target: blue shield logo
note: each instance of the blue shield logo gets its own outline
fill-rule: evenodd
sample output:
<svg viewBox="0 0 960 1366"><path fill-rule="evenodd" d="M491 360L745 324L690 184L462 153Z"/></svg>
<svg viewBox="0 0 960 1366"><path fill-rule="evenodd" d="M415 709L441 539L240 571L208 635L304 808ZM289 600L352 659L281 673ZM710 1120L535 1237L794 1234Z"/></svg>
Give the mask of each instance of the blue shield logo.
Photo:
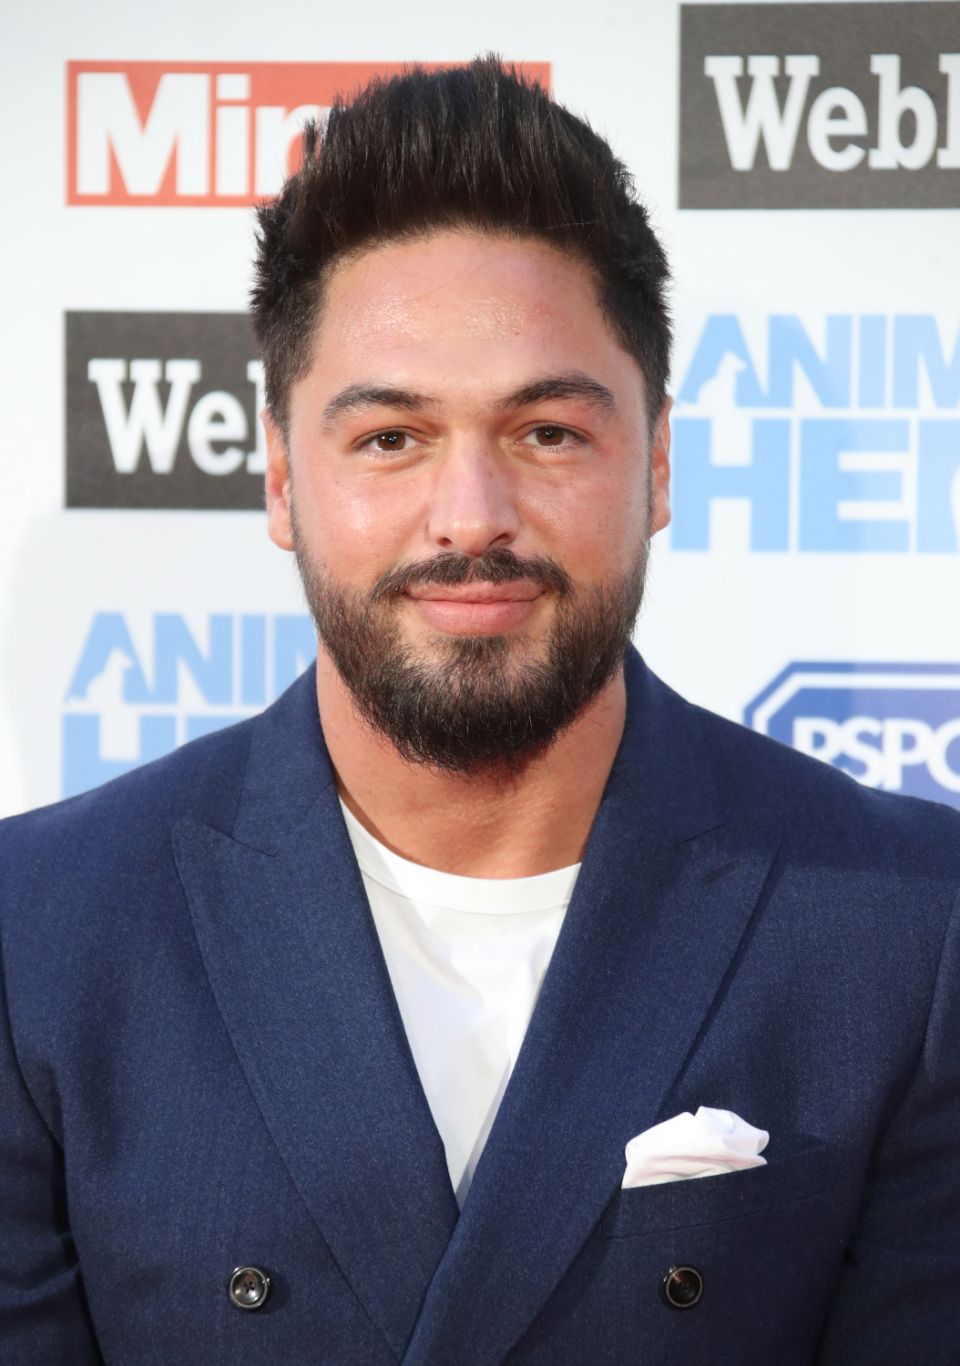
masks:
<svg viewBox="0 0 960 1366"><path fill-rule="evenodd" d="M930 799L960 808L960 664L806 663L791 664L745 707L744 720L747 726L837 767L868 786Z"/></svg>

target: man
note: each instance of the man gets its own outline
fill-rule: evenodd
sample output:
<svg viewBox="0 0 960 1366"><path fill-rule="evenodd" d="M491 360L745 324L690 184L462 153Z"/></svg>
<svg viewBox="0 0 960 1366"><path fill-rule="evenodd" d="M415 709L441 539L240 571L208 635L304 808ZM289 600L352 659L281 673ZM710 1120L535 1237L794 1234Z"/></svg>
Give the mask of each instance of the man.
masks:
<svg viewBox="0 0 960 1366"><path fill-rule="evenodd" d="M0 1357L6 1363L541 1363L955 1363L960 1357L960 1067L956 915L960 824L947 809L868 792L834 771L686 704L650 674L628 643L641 598L649 538L668 522L667 266L621 165L584 124L487 58L469 68L377 84L331 114L322 145L308 137L305 165L262 216L254 317L266 360L269 535L296 556L319 636L318 665L265 713L82 797L6 823L0 832L5 997L0 1088ZM705 1106L768 1132L764 1166L651 1185L625 1180L625 1144L655 1125Z"/></svg>

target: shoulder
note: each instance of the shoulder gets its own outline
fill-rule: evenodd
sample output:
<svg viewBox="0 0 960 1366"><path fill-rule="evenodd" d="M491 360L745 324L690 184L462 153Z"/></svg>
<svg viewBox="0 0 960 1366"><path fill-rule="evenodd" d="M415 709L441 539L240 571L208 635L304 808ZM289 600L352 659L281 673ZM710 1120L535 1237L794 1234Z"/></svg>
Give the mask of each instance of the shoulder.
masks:
<svg viewBox="0 0 960 1366"><path fill-rule="evenodd" d="M193 741L92 791L0 822L0 929L6 949L21 940L64 943L83 924L86 936L128 934L134 922L140 930L152 919L163 923L177 903L179 883L172 837L173 828L184 819L235 837L245 812L266 790L273 808L285 822L297 816L296 766L322 745L312 668L307 670L263 713ZM300 784L300 806L308 805L318 785L313 771Z"/></svg>
<svg viewBox="0 0 960 1366"><path fill-rule="evenodd" d="M695 753L706 782L713 784L719 836L732 860L755 850L771 852L756 942L776 946L777 961L790 965L794 981L806 977L828 996L853 1001L866 989L872 1000L885 999L887 1016L914 1041L931 1001L960 912L960 813L944 805L868 788L834 767L679 699L673 718L689 749L681 761L687 774L691 773L689 753Z"/></svg>
<svg viewBox="0 0 960 1366"><path fill-rule="evenodd" d="M41 876L67 858L79 858L87 868L93 860L128 857L167 838L172 823L182 816L192 816L224 829L230 826L239 801L252 732L258 718L251 718L191 742L167 755L81 795L0 821L0 869L5 880L25 865Z"/></svg>
<svg viewBox="0 0 960 1366"><path fill-rule="evenodd" d="M740 831L740 839L776 843L791 862L815 870L889 880L912 878L916 886L933 880L948 888L960 885L960 812L945 805L869 788L835 767L686 700L648 670L636 656L628 658L627 689L638 717L632 744L634 767L653 766L657 796L674 827L721 825Z"/></svg>
<svg viewBox="0 0 960 1366"><path fill-rule="evenodd" d="M724 803L740 809L755 823L780 826L785 844L799 856L815 857L832 866L916 873L960 883L960 812L946 805L867 787L835 767L689 703L683 703L709 754Z"/></svg>
<svg viewBox="0 0 960 1366"><path fill-rule="evenodd" d="M82 795L0 822L0 975L23 1066L43 1094L44 1058L70 1048L69 1032L123 1010L124 982L146 981L171 954L190 954L191 931L174 859L171 831L181 817L190 816L226 831L231 830L242 787L256 718L196 740L162 758Z"/></svg>

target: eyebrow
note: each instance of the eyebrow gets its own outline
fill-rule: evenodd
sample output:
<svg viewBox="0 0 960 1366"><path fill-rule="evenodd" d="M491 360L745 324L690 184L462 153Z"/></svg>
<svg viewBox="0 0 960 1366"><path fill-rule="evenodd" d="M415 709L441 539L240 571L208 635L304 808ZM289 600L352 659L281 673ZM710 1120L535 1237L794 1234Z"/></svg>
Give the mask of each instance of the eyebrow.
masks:
<svg viewBox="0 0 960 1366"><path fill-rule="evenodd" d="M547 376L520 387L501 401L498 406L503 409L517 408L530 405L544 400L578 398L608 413L616 412L616 403L612 391L601 383L580 372L573 372L566 374Z"/></svg>
<svg viewBox="0 0 960 1366"><path fill-rule="evenodd" d="M328 402L323 411L323 424L331 424L340 414L380 406L416 410L439 406L439 400L396 387L373 384L353 384L343 389Z"/></svg>
<svg viewBox="0 0 960 1366"><path fill-rule="evenodd" d="M598 381L580 372L546 376L523 385L498 401L496 407L503 411L527 406L550 399L581 399L607 413L616 412L616 402L611 390ZM333 397L324 408L322 418L324 424L329 425L342 414L374 407L390 407L414 411L440 407L440 399L392 386L358 383L346 387Z"/></svg>

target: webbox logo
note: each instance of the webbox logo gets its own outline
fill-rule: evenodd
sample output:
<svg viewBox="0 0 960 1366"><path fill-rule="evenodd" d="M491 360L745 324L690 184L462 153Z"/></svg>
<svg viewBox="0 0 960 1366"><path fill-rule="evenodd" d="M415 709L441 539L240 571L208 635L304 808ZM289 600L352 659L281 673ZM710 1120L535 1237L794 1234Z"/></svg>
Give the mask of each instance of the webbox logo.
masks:
<svg viewBox="0 0 960 1366"><path fill-rule="evenodd" d="M304 121L322 116L337 94L348 95L376 76L390 76L403 70L403 63L377 62L249 63L73 62L67 63L67 204L93 206L242 207L273 195L299 162ZM549 63L517 64L527 76L549 87Z"/></svg>
<svg viewBox="0 0 960 1366"><path fill-rule="evenodd" d="M264 404L263 370L247 316L240 313L69 312L65 320L66 422L66 506L71 508L262 509L266 453L264 433L258 415Z"/></svg>
<svg viewBox="0 0 960 1366"><path fill-rule="evenodd" d="M680 157L679 200L681 208L859 208L960 206L960 5L946 0L888 0L882 3L751 4L694 4L681 7Z"/></svg>

